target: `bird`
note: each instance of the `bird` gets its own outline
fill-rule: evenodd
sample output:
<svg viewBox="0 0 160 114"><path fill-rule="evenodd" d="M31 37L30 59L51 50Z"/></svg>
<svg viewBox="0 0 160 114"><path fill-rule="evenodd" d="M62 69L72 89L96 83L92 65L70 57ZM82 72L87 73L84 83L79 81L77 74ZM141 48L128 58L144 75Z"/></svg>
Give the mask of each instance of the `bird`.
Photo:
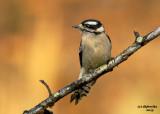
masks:
<svg viewBox="0 0 160 114"><path fill-rule="evenodd" d="M100 21L93 19L86 19L88 20L84 20L81 24L71 27L78 29L80 32L82 36L82 37L79 49L79 57L81 69L79 76L79 79L86 75L84 74L91 73L97 68L104 64L107 64L112 57L111 56L111 47L112 49L111 41L109 37L105 32L104 26L102 25ZM70 101L71 102L75 100L75 105L79 103L79 101L80 101L87 96L90 90L91 86L92 86L95 84L96 80L95 80L83 86L72 92L71 98Z"/></svg>

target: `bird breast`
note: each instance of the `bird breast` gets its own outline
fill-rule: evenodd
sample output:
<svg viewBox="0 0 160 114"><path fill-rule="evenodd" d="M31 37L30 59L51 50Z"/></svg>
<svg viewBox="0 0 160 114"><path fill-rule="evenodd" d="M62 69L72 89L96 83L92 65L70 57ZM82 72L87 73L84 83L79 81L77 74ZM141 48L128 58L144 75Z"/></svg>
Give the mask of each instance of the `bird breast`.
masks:
<svg viewBox="0 0 160 114"><path fill-rule="evenodd" d="M109 40L105 34L100 36L92 36L82 37L82 68L83 66L86 70L90 71L88 70L93 70L100 66L101 65L105 64L106 63L107 63L110 58L111 54L111 44Z"/></svg>

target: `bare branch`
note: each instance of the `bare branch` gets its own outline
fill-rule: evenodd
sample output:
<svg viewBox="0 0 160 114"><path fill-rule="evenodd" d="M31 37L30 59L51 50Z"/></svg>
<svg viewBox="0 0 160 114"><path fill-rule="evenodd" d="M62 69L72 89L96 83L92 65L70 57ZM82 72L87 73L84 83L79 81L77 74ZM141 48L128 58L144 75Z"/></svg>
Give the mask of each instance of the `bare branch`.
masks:
<svg viewBox="0 0 160 114"><path fill-rule="evenodd" d="M88 74L80 79L70 84L58 91L36 106L28 111L24 112L24 114L34 114L38 113L47 108L52 106L59 100L73 91L86 84L98 78L104 74L105 73L112 71L114 67L118 65L124 61L128 59L128 57L132 55L134 53L139 49L145 45L149 42L154 39L160 35L160 27L143 37L140 36L138 32L134 32L135 34L136 39L134 43L121 53L107 64L103 65L96 69L93 73L89 74Z"/></svg>
<svg viewBox="0 0 160 114"><path fill-rule="evenodd" d="M44 80L39 80L41 83L45 85L49 93L49 97L50 96L52 95L51 91L49 87L45 82Z"/></svg>

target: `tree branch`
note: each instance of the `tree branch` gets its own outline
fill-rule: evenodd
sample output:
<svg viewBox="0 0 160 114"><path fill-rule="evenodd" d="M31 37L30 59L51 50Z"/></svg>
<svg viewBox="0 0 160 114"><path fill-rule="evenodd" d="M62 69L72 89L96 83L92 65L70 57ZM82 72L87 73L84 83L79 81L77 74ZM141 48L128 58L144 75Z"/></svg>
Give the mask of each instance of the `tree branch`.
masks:
<svg viewBox="0 0 160 114"><path fill-rule="evenodd" d="M52 94L50 89L48 85L47 86L47 82L46 84L44 80L38 80L43 84L44 84L47 89L49 93L49 96L53 95Z"/></svg>
<svg viewBox="0 0 160 114"><path fill-rule="evenodd" d="M53 94L45 100L43 101L39 104L33 108L28 111L25 111L24 114L34 114L44 112L45 109L54 105L54 103L55 103L62 98L80 87L94 80L95 80L101 76L105 73L112 71L114 67L118 65L124 61L128 59L129 55L130 56L139 49L145 45L149 42L154 39L160 35L160 27L145 36L144 37L140 36L138 32L134 32L136 38L134 43L121 53L107 64L101 66L95 70L94 71L94 72L90 74L86 74L85 76L78 80L70 84Z"/></svg>

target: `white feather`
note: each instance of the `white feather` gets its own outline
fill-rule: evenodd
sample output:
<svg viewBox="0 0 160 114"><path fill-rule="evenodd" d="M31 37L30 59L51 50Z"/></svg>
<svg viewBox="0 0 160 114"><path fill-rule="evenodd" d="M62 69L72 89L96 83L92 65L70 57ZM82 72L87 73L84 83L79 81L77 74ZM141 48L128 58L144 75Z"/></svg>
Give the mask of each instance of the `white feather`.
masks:
<svg viewBox="0 0 160 114"><path fill-rule="evenodd" d="M84 23L86 24L93 25L97 25L97 22L91 21L89 22Z"/></svg>
<svg viewBox="0 0 160 114"><path fill-rule="evenodd" d="M95 31L99 32L104 32L104 27L102 26Z"/></svg>

